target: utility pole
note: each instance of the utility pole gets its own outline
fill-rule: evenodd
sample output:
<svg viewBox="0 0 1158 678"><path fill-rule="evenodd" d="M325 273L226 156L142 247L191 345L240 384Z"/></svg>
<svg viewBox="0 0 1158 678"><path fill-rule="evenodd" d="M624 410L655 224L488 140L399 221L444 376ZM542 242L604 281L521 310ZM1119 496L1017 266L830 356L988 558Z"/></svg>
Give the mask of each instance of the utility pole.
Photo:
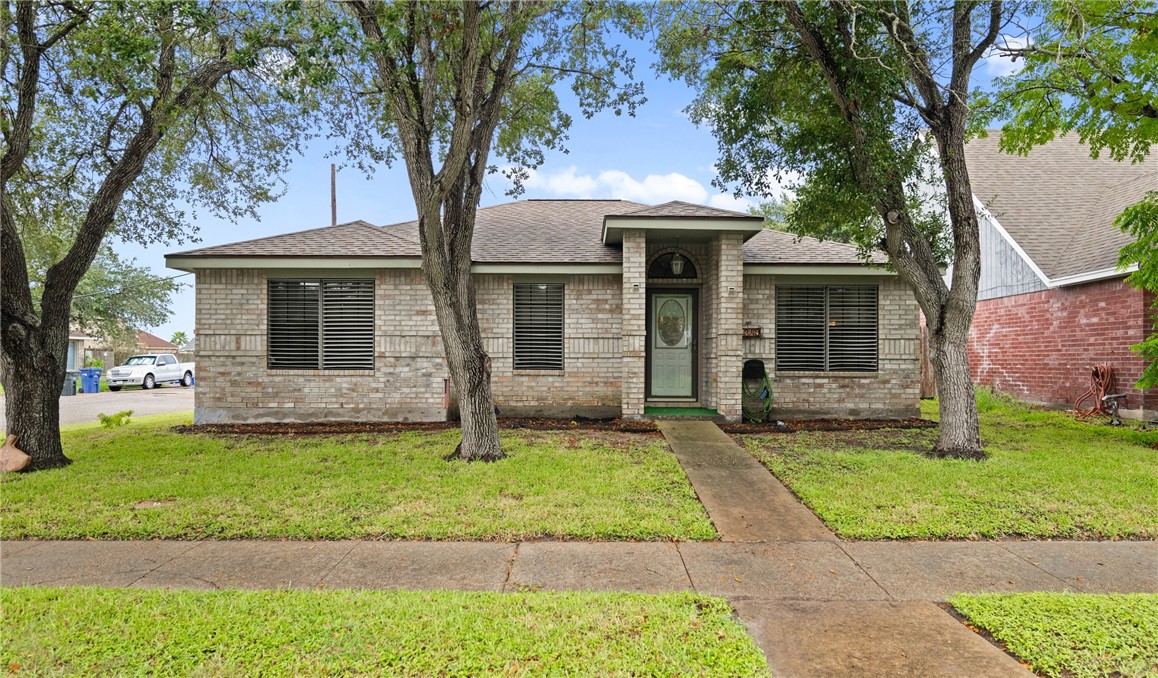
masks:
<svg viewBox="0 0 1158 678"><path fill-rule="evenodd" d="M331 206L332 226L337 226L337 220L336 186L336 164L332 163L331 166Z"/></svg>

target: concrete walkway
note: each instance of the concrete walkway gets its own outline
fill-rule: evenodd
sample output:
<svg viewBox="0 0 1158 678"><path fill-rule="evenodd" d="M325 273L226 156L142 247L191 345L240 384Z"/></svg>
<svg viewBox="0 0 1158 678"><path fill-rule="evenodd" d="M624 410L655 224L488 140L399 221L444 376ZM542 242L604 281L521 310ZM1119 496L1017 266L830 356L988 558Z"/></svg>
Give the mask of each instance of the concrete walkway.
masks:
<svg viewBox="0 0 1158 678"><path fill-rule="evenodd" d="M762 465L711 421L668 420L656 422L682 466L723 541L728 542L801 541L837 541L835 535L806 507Z"/></svg>

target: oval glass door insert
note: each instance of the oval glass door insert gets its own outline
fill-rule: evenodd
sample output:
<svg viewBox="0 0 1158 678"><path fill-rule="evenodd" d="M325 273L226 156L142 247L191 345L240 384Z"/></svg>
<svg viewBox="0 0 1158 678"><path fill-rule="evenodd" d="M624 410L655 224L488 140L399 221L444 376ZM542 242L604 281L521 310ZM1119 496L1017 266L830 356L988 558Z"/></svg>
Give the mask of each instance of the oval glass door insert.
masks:
<svg viewBox="0 0 1158 678"><path fill-rule="evenodd" d="M674 299L666 299L660 307L657 319L657 330L660 338L664 345L670 347L677 347L681 345L685 336L686 314L682 304Z"/></svg>

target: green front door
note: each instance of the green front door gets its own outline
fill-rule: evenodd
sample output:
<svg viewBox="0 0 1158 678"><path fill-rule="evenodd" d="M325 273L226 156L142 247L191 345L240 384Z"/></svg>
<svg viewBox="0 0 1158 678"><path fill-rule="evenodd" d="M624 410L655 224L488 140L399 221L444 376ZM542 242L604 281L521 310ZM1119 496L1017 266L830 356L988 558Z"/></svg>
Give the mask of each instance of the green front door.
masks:
<svg viewBox="0 0 1158 678"><path fill-rule="evenodd" d="M694 295L689 293L654 293L650 305L649 334L648 343L650 370L649 379L651 397L695 398L694 378L695 374L695 312Z"/></svg>

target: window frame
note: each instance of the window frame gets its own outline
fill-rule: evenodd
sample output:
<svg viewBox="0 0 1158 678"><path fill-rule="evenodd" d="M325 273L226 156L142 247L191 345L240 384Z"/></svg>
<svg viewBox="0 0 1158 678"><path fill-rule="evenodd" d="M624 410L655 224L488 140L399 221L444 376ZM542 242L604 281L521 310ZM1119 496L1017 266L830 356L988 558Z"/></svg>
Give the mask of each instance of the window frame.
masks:
<svg viewBox="0 0 1158 678"><path fill-rule="evenodd" d="M879 285L849 284L835 284L823 285L800 283L791 283L775 286L775 369L777 373L800 374L840 374L873 375L880 373L880 321L881 306ZM871 290L873 300L871 369L861 369L844 366L836 369L832 369L833 357L832 330L834 326L832 290L852 290L863 292ZM786 337L782 337L782 332L787 331L782 319L782 304L785 297L781 292L788 289L807 290L823 290L822 303L823 318L822 323L823 338L820 348L820 369L806 369L783 366L781 362L784 353L781 349L782 343L789 343ZM869 361L867 354L863 360Z"/></svg>
<svg viewBox="0 0 1158 678"><path fill-rule="evenodd" d="M364 373L373 373L377 366L376 344L377 322L377 283L375 278L361 277L271 277L266 280L266 370L280 373L300 371L339 373L353 372ZM316 328L316 350L314 365L297 364L287 365L274 363L275 348L274 344L275 318L274 287L288 283L311 284L316 286L313 308L299 311L299 315L314 315L313 324ZM344 342L347 348L351 341L348 334L333 332L331 351L328 356L326 332L327 323L334 325L342 325L343 318L334 310L327 319L327 286L356 283L363 288L359 291L364 295L368 292L368 299L361 300L368 308L362 308L361 313L369 312L368 317L355 319L358 324L367 323L369 327L356 327L357 331L367 336L358 337L355 341L365 341L368 345L357 347L356 360L365 361L366 365L352 366L326 366L330 359L338 359L343 353L340 349ZM282 308L282 314L289 315L289 308ZM295 328L291 327L282 331L293 332ZM280 360L288 359L283 355Z"/></svg>
<svg viewBox="0 0 1158 678"><path fill-rule="evenodd" d="M559 373L566 371L566 283L555 280L540 280L538 281L514 281L511 288L512 310L511 322L512 332L511 356L512 362L512 371L523 374L541 372ZM522 303L528 303L527 299L520 300L520 288L539 288L546 285L542 291L549 295L557 294L558 312L557 324L558 330L557 364L547 364L547 360L555 360L554 356L548 357L520 357L520 329L528 333L528 328L520 328L520 307ZM524 337L522 341L541 342L546 341L541 337ZM533 344L526 347L528 351L534 351L539 347ZM521 361L525 363L537 361L538 364L520 366ZM553 299L549 297L546 302L554 303ZM534 312L531 308L527 313Z"/></svg>

